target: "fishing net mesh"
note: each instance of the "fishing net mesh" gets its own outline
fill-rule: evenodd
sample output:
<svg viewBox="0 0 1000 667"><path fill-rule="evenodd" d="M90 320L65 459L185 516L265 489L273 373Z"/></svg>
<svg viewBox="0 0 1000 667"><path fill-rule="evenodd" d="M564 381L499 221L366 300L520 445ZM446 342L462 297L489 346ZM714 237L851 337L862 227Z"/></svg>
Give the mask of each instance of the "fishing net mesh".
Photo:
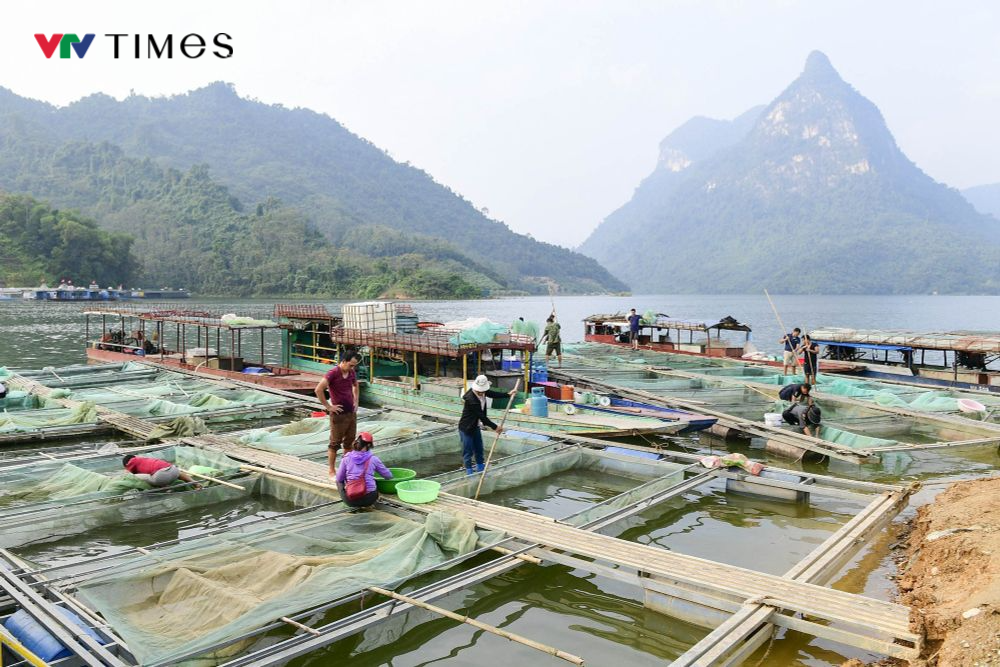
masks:
<svg viewBox="0 0 1000 667"><path fill-rule="evenodd" d="M79 501L100 497L120 495L129 491L150 489L150 485L124 470L119 455L69 463L63 462L40 463L8 470L0 471L0 518L10 508L33 503L47 503L70 500ZM190 447L168 447L141 455L166 460L184 469L199 465L223 472L235 472L239 467L238 463L221 454Z"/></svg>
<svg viewBox="0 0 1000 667"><path fill-rule="evenodd" d="M329 418L324 417L308 418L275 428L256 429L245 433L239 437L241 443L254 448L280 453L300 456L325 451L329 438ZM399 412L390 412L358 420L357 430L371 432L376 444L418 435L422 432L440 427L441 425L423 420L417 415Z"/></svg>
<svg viewBox="0 0 1000 667"><path fill-rule="evenodd" d="M187 653L203 651L290 614L334 600L370 585L385 586L474 549L480 540L494 541L497 535L477 532L472 520L444 513L431 513L420 523L378 511L353 514L323 512L322 516L303 516L283 520L279 526L238 530L155 551L151 556L140 556L80 585L78 595L98 611L123 636L142 664L170 664Z"/></svg>
<svg viewBox="0 0 1000 667"><path fill-rule="evenodd" d="M190 511L240 499L272 499L300 507L312 506L338 499L318 488L267 476L253 476L230 480L244 490L238 490L228 486L209 484L200 490L149 494L139 502L121 502L117 499L108 500L104 497L85 503L51 505L46 507L25 506L18 515L4 517L4 529L0 536L0 548L21 548L37 543L48 543L62 538L108 527L146 524L162 516Z"/></svg>

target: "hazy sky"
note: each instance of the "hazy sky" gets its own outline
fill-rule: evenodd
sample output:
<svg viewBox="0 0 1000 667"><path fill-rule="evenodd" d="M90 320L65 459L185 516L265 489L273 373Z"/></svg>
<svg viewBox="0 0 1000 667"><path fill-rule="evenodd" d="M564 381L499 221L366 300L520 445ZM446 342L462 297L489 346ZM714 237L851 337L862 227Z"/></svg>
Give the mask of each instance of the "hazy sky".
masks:
<svg viewBox="0 0 1000 667"><path fill-rule="evenodd" d="M604 216L622 204L653 167L659 140L694 114L730 118L777 95L799 73L810 50L824 50L843 77L880 107L904 152L933 177L958 188L1000 180L1000 4L992 2L645 2L572 0L516 2L443 1L263 2L76 2L5 3L0 44L0 84L20 94L63 104L99 90L114 96L176 94L218 79L233 82L242 96L325 112L401 161L410 161L520 232L567 246L579 245ZM113 60L108 33L189 34L231 33L235 52L229 60ZM45 59L32 36L36 33L94 33L98 36L84 60Z"/></svg>

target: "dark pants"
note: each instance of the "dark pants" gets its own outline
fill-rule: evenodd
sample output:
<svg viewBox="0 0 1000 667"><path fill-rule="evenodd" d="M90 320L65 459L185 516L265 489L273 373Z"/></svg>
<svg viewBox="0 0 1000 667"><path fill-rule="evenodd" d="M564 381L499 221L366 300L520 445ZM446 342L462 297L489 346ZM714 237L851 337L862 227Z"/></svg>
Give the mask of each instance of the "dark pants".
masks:
<svg viewBox="0 0 1000 667"><path fill-rule="evenodd" d="M484 449L483 445L482 432L479 428L476 428L470 433L460 430L459 433L462 445L462 455L465 468L472 469L473 456L477 464L483 465L484 461Z"/></svg>
<svg viewBox="0 0 1000 667"><path fill-rule="evenodd" d="M349 500L346 495L346 489L343 483L338 482L337 485L344 503L348 506L358 508L365 507L369 507L375 504L379 497L379 494L377 489L367 493L363 496L353 500Z"/></svg>
<svg viewBox="0 0 1000 667"><path fill-rule="evenodd" d="M808 405L798 403L791 406L782 413L782 416L785 422L789 424L800 428L804 428L806 424L806 413L808 410Z"/></svg>

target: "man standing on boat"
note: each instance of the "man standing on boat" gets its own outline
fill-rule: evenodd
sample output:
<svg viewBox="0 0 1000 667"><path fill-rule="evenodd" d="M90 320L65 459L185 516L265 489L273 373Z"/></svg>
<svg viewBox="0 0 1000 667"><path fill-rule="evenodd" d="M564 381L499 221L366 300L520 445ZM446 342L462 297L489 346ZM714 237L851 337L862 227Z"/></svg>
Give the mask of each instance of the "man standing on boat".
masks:
<svg viewBox="0 0 1000 667"><path fill-rule="evenodd" d="M801 328L795 327L792 332L784 335L778 342L784 344L783 359L784 366L783 371L783 375L791 375L798 367L797 351L801 343Z"/></svg>
<svg viewBox="0 0 1000 667"><path fill-rule="evenodd" d="M812 340L809 334L805 334L802 339L802 343L799 349L803 354L804 366L805 383L815 384L818 371L818 365L819 345Z"/></svg>
<svg viewBox="0 0 1000 667"><path fill-rule="evenodd" d="M501 428L487 417L487 398L504 398L509 396L511 400L516 394L516 389L508 393L490 390L491 384L485 375L479 375L473 382L470 389L463 395L463 409L458 428L462 447L463 462L468 475L475 474L472 465L473 457L476 462L476 471L482 472L484 468L484 450L480 424L500 433Z"/></svg>
<svg viewBox="0 0 1000 667"><path fill-rule="evenodd" d="M562 358L561 349L561 327L555 320L555 315L553 314L547 318L543 336L543 340L546 340L546 351L545 355L547 364L553 352L556 353L559 367L561 367Z"/></svg>
<svg viewBox="0 0 1000 667"><path fill-rule="evenodd" d="M336 460L338 450L350 447L356 437L357 422L356 415L359 399L359 385L355 369L360 361L359 353L352 351L347 351L342 355L339 363L325 375L315 388L315 395L329 416L330 422L330 432L328 450L329 477L335 477L337 470Z"/></svg>
<svg viewBox="0 0 1000 667"><path fill-rule="evenodd" d="M632 308L628 317L630 336L630 340L633 350L638 350L639 346L639 337L641 317L637 313L635 308Z"/></svg>

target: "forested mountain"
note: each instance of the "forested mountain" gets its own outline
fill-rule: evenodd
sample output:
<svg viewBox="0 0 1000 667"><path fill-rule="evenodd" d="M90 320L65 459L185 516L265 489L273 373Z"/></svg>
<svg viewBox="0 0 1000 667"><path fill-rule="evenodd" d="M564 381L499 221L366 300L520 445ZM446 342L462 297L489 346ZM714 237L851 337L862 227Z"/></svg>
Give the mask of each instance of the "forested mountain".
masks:
<svg viewBox="0 0 1000 667"><path fill-rule="evenodd" d="M227 188L214 181L203 164L184 171L162 168L150 159L130 159L115 145L72 142L55 148L22 133L8 132L0 156L0 189L32 193L65 206L88 211L116 234L91 229L91 236L127 249L134 239L134 254L120 253L131 262L123 266L110 260L106 272L97 274L92 262L80 262L76 271L66 262L21 263L29 271L0 266L0 277L10 284L19 279L30 285L64 276L80 280L98 279L101 284L136 281L149 286L182 286L202 294L249 296L275 294L375 297L385 294L430 298L475 297L500 284L489 276L454 260L455 252L444 242L426 244L427 254L419 252L417 241L404 248L399 236L371 228L365 235L364 254L331 244L296 210L271 199L246 210ZM32 224L18 228L16 216L8 224L17 234L23 249L29 241L39 246L57 242L64 228ZM391 257L373 252L382 237L396 243ZM47 274L36 275L45 266Z"/></svg>
<svg viewBox="0 0 1000 667"><path fill-rule="evenodd" d="M0 285L18 286L37 285L47 281L54 286L61 277L79 277L78 284L92 280L103 286L114 285L132 280L138 262L132 251L132 237L99 229L95 222L74 212L56 210L30 197L0 193Z"/></svg>
<svg viewBox="0 0 1000 667"><path fill-rule="evenodd" d="M1000 184L987 184L968 188L961 191L963 195L981 214L990 215L1000 220Z"/></svg>
<svg viewBox="0 0 1000 667"><path fill-rule="evenodd" d="M514 233L500 221L490 220L467 201L417 168L395 162L383 151L323 114L239 98L228 84L217 83L190 93L166 98L130 97L120 102L103 95L92 95L62 109L20 97L0 88L0 137L11 132L30 145L38 141L60 146L76 142L99 145L106 141L134 159L151 159L149 166L187 171L194 165L208 165L213 178L238 200L249 203L273 198L302 213L327 241L391 261L400 252L433 256L439 269L452 266L472 267L473 284L494 292L519 291L546 292L552 282L565 292L596 292L627 289L596 262L580 254ZM53 187L47 196L60 205L83 193ZM115 226L141 235L136 222L120 217ZM3 169L0 180L5 185L23 175ZM23 177L37 186L43 172L33 171ZM9 142L0 141L0 150L10 151Z"/></svg>
<svg viewBox="0 0 1000 667"><path fill-rule="evenodd" d="M607 217L580 250L604 262L636 290L658 292L756 292L763 288L795 293L996 293L1000 292L1000 236L996 220L977 213L957 191L932 180L900 151L876 106L843 81L823 53L813 52L801 76L762 111L754 109L731 123L717 122L700 134L715 134L717 142L696 142L698 152L675 147L677 131L664 141L656 170L639 185L631 201Z"/></svg>

